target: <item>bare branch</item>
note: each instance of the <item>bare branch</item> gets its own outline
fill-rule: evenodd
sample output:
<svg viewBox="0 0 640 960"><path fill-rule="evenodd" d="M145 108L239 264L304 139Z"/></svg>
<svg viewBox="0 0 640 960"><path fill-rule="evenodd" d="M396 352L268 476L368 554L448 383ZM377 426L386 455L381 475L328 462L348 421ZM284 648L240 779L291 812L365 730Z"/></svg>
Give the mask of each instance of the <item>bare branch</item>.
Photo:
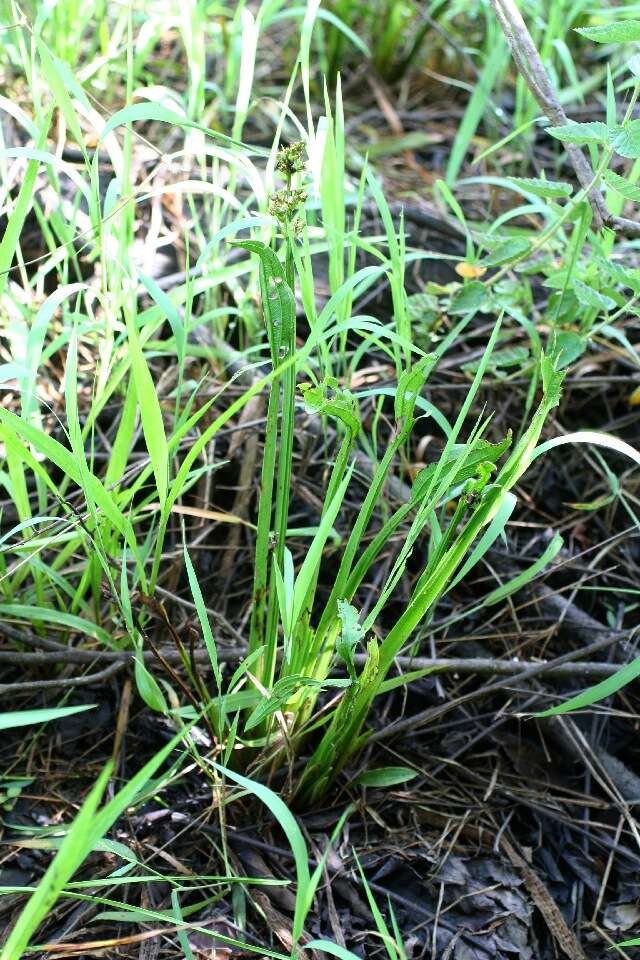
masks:
<svg viewBox="0 0 640 960"><path fill-rule="evenodd" d="M515 65L538 103L553 126L561 126L570 122L559 100L530 33L514 0L490 0L510 49ZM576 144L564 143L565 150L582 188L587 189L594 216L594 226L599 229L606 225L620 233L631 236L640 236L640 224L632 220L611 215L601 191L596 187L589 188L594 178L593 169L581 149Z"/></svg>

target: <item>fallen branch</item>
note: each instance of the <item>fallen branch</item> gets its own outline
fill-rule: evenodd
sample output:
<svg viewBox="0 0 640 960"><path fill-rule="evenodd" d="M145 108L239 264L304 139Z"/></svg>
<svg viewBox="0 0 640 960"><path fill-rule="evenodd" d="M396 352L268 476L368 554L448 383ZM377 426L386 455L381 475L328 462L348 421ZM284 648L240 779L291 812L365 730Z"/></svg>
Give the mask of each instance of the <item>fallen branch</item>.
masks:
<svg viewBox="0 0 640 960"><path fill-rule="evenodd" d="M517 69L550 122L552 126L564 126L569 120L560 102L529 31L514 0L490 0L508 44ZM599 230L605 225L621 233L632 236L640 236L640 223L625 218L613 216L609 211L601 190L593 185L594 171L580 147L571 143L564 143L565 150L582 188L587 190L593 213L595 227Z"/></svg>
<svg viewBox="0 0 640 960"><path fill-rule="evenodd" d="M615 664L586 661L564 663L557 660L546 662L492 659L488 658L437 658L400 656L395 661L398 667L408 670L429 670L437 672L484 676L491 675L525 680L530 677L543 675L555 679L603 679L614 674L620 668ZM64 663L76 664L108 662L112 665L99 673L76 678L62 678L58 680L32 681L0 685L0 693L16 692L34 687L55 688L90 684L110 677L134 661L133 651L102 651L62 648L40 652L0 651L0 662L36 667L49 666ZM220 660L240 660L246 653L246 648L220 649ZM178 650L171 648L157 650L164 660L171 665L182 663ZM193 655L198 664L205 665L210 661L207 649L197 649ZM152 651L142 651L142 658L147 663L157 662L157 655ZM367 660L364 653L355 656L356 663L362 664ZM574 657L582 655L585 650L575 652Z"/></svg>

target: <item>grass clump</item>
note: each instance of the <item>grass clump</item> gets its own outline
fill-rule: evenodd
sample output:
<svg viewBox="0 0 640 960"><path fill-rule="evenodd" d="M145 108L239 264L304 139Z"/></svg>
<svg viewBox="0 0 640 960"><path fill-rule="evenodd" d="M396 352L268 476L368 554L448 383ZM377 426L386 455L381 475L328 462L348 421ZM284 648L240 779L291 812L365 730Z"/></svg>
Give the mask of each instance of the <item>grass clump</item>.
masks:
<svg viewBox="0 0 640 960"><path fill-rule="evenodd" d="M637 70L615 51L605 80L604 118L549 124L545 143L588 148L588 176L572 151L531 168L522 158L535 143L540 75L530 77L501 28L509 3L472 4L475 82L446 157L430 180L432 212L450 243L443 252L412 241L409 213L428 215L383 160L375 170L354 130L352 50L369 55L379 75L372 96L396 134L409 171L428 166L405 133L387 89L410 91L426 61L430 30L469 67L469 50L459 48L469 4L317 4L289 10L278 1L232 8L194 0L166 16L152 5L60 2L37 8L6 3L6 93L21 91L20 107L3 97L3 238L0 242L1 351L0 484L6 495L0 542L1 632L23 664L35 650L51 654L41 702L6 714L1 726L62 722L91 706L61 701L128 668L144 721L171 738L133 773L118 766L131 700L121 694L114 751L66 829L53 834L55 854L37 887L11 884L2 893L28 897L4 945L1 960L23 956L58 899L91 902L108 922L171 925L182 953L192 960L191 932L258 955L293 958L309 951L354 958L345 945L304 933L332 850L354 808L342 810L320 852L313 851L290 808L313 814L348 791L413 785L415 770L399 765L358 770L379 715L399 688L407 696L437 667L419 664L439 610L445 622L471 624L478 610L504 603L538 577L565 547L558 533L489 587L485 582L465 607L457 597L512 537L516 507L542 511L528 492L542 453L568 441L640 460L628 442L589 429L563 430L552 424L574 365L606 346L636 372L640 359L624 323L637 316L640 272L624 257L633 227L623 205L638 203ZM221 873L177 878L151 869L112 834L123 818L139 816L192 777L206 786ZM257 878L243 875L233 850L234 810L263 804L288 838L296 884L290 928L266 949L249 936L245 916ZM616 21L586 25L587 7L538 4L532 38L553 81L568 80L579 103L597 84L579 77L568 28L580 24L580 42L637 43L636 28ZM353 860L382 944L391 958L408 957L394 907L384 916L357 852ZM598 459L608 494L569 506L586 514L619 504L635 525L634 501L612 469ZM589 706L619 691L639 674L636 662L540 718ZM97 882L71 879L91 854L104 851L124 862ZM167 882L165 909L131 903L121 886ZM234 930L214 932L194 918L230 899ZM508 132L496 99L505 88L514 93ZM496 172L490 164L516 145L523 150ZM89 675L62 675L67 662ZM264 68L277 48L278 72Z"/></svg>

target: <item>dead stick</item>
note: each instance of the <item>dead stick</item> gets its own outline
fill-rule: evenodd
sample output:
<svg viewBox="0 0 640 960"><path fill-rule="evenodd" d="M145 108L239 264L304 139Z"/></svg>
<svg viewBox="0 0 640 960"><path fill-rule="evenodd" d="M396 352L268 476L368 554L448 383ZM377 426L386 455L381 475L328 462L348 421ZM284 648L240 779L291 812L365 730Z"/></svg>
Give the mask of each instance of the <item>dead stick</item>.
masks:
<svg viewBox="0 0 640 960"><path fill-rule="evenodd" d="M515 65L536 100L553 126L563 126L569 122L524 20L514 0L490 0L511 52ZM593 170L580 147L575 144L565 143L565 149L581 187L588 190L596 229L600 230L605 224L620 232L636 236L640 234L640 223L611 215L600 189L592 185L594 178Z"/></svg>

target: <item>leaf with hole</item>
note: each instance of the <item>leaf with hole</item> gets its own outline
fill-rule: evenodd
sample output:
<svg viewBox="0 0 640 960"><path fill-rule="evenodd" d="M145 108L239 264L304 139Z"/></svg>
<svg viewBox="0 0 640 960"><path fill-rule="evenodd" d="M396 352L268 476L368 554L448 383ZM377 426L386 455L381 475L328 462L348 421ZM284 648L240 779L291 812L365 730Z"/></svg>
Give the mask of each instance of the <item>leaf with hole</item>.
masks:
<svg viewBox="0 0 640 960"><path fill-rule="evenodd" d="M337 605L338 615L341 625L340 633L336 643L336 653L345 662L352 682L356 679L354 656L357 646L364 640L364 630L358 619L358 611L345 600L338 600Z"/></svg>

